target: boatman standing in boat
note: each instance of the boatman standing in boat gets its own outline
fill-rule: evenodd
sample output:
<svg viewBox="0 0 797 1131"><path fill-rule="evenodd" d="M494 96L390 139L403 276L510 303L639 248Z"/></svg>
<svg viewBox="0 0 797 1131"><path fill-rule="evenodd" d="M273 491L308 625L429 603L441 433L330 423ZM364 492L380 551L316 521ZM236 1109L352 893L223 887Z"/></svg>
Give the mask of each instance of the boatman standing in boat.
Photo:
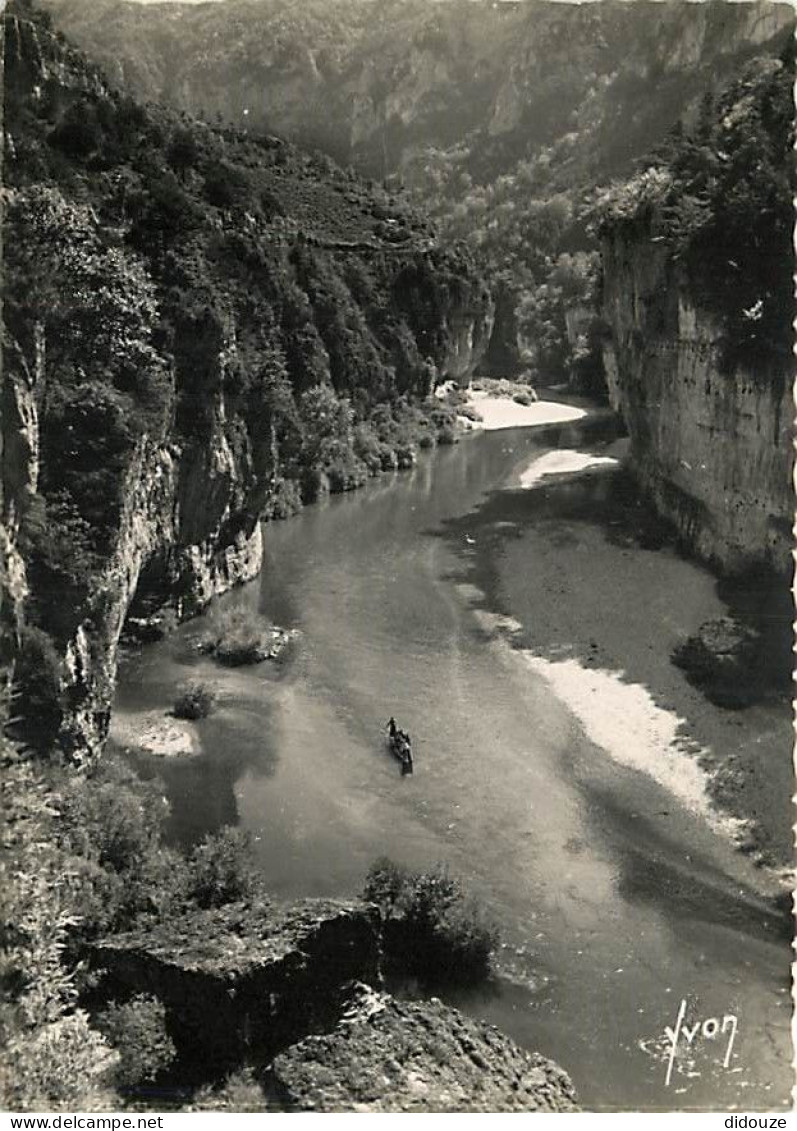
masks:
<svg viewBox="0 0 797 1131"><path fill-rule="evenodd" d="M397 735L397 729L395 720L393 716L391 716L388 723L388 729L390 737L393 738Z"/></svg>

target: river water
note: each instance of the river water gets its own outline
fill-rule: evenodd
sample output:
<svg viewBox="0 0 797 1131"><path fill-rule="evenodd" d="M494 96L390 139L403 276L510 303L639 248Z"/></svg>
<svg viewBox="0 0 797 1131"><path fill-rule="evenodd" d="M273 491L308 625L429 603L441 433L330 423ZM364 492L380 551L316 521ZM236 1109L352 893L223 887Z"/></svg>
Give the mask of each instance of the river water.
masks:
<svg viewBox="0 0 797 1131"><path fill-rule="evenodd" d="M790 1085L789 947L759 892L760 879L709 812L696 762L677 740L679 718L654 678L681 679L666 659L667 639L722 611L711 577L654 540L636 538L640 510L632 485L615 463L613 425L599 418L543 428L484 433L422 458L416 468L266 527L267 562L260 580L220 600L209 616L242 607L300 632L286 662L225 671L195 652L207 618L190 623L165 641L128 655L122 665L117 712L128 724L145 711L166 710L187 674L211 679L220 691L220 709L197 727L201 753L179 761L137 756L142 772L162 775L174 809L169 834L186 845L225 823L238 822L252 833L260 867L275 895L286 896L355 894L372 860L383 854L416 868L444 861L486 908L501 930L500 977L487 990L448 995L460 1008L495 1023L522 1044L554 1058L570 1072L585 1108L774 1108L787 1104ZM382 729L390 713L414 735L415 774L403 779L383 746ZM712 1023L679 1040L667 1083L672 1028L684 999L686 1024L733 1017L715 1037ZM718 742L723 719L696 736Z"/></svg>

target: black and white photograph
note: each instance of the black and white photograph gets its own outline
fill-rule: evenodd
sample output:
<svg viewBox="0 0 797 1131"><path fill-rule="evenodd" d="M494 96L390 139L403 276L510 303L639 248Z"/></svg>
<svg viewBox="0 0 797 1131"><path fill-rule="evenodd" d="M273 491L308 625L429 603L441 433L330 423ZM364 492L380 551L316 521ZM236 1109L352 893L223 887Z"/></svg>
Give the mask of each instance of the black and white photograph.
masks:
<svg viewBox="0 0 797 1131"><path fill-rule="evenodd" d="M3 145L0 172L0 758L2 762L0 1105L7 1128L170 1129L186 1116L329 1114L711 1113L720 1128L786 1127L793 1106L794 634L795 6L759 0L1 0Z"/></svg>

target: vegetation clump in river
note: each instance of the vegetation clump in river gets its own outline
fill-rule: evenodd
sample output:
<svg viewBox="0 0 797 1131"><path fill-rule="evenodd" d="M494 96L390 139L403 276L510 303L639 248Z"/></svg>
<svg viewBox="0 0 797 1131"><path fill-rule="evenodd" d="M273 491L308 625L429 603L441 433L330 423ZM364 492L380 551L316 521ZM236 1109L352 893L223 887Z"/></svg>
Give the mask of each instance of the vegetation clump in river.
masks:
<svg viewBox="0 0 797 1131"><path fill-rule="evenodd" d="M266 659L277 659L292 637L292 633L277 626L266 624L257 617L242 610L232 610L224 615L217 627L205 634L199 644L200 652L212 655L223 665L233 667L259 663Z"/></svg>
<svg viewBox="0 0 797 1131"><path fill-rule="evenodd" d="M174 704L173 711L174 716L181 719L196 720L206 718L213 712L216 702L216 691L209 685L199 681L193 681L181 690Z"/></svg>

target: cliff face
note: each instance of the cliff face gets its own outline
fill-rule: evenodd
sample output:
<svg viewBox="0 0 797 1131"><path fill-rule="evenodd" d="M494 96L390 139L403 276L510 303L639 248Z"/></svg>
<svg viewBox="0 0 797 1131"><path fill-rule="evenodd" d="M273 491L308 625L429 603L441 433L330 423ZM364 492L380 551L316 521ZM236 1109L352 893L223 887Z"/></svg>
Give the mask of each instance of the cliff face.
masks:
<svg viewBox="0 0 797 1131"><path fill-rule="evenodd" d="M765 564L785 573L790 564L794 409L791 390L794 257L792 247L794 176L793 51L786 49L780 57L753 59L718 96L705 99L698 119L670 137L645 170L605 194L597 212L603 243L603 307L610 334L604 364L612 399L627 421L636 469L660 511L675 522L687 544L728 572Z"/></svg>
<svg viewBox="0 0 797 1131"><path fill-rule="evenodd" d="M604 240L604 313L612 335L603 355L612 405L623 414L630 434L632 460L641 481L661 513L673 521L684 539L699 555L732 572L763 563L784 572L790 567L793 496L792 489L794 405L791 386L784 373L763 373L741 363L728 372L722 360L724 336L715 316L705 309L688 277L672 263L667 249L647 239L631 240L620 236Z"/></svg>
<svg viewBox="0 0 797 1131"><path fill-rule="evenodd" d="M539 1054L526 1052L492 1026L471 1019L437 1000L404 1002L371 988L381 986L382 926L378 909L369 903L308 899L290 905L230 904L218 909L191 911L179 917L92 943L88 960L99 975L101 996L125 1001L132 993L153 993L165 1007L168 1031L178 1050L180 1082L218 1078L244 1064L256 1067L266 1093L280 1111L475 1111L579 1111L572 1082L562 1068Z"/></svg>

